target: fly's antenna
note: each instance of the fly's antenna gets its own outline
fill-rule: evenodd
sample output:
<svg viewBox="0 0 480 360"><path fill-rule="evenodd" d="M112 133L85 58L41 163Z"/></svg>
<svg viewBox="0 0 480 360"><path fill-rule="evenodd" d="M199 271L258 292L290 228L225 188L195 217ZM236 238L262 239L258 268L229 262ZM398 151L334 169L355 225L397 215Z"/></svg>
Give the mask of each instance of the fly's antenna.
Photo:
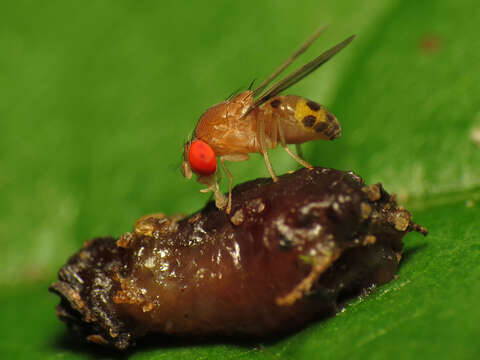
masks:
<svg viewBox="0 0 480 360"><path fill-rule="evenodd" d="M254 97L262 93L264 89L268 86L268 84L272 81L281 73L299 56L306 51L311 44L326 30L327 26L325 25L316 30L294 53L269 76L252 92Z"/></svg>

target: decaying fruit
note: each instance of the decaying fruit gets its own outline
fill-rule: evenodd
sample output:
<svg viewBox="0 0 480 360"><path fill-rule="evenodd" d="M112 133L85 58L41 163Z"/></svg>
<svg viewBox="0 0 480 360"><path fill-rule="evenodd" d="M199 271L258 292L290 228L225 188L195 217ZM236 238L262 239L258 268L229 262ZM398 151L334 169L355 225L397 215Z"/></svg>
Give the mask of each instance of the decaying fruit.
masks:
<svg viewBox="0 0 480 360"><path fill-rule="evenodd" d="M293 331L315 319L335 313L345 299L375 285L386 283L395 276L402 252L402 238L409 230L426 234L426 230L411 221L409 212L402 207L379 184L367 186L361 178L353 173L318 167L311 170L305 169L283 176L275 183L270 179L259 179L239 185L234 189L231 213L219 210L211 202L201 211L188 217L167 217L161 214L146 216L137 221L134 231L125 234L116 240L110 237L97 238L87 242L59 271L59 279L49 289L62 297L57 310L58 316L89 341L125 349L145 334L154 332L182 336L225 336L265 338Z"/></svg>

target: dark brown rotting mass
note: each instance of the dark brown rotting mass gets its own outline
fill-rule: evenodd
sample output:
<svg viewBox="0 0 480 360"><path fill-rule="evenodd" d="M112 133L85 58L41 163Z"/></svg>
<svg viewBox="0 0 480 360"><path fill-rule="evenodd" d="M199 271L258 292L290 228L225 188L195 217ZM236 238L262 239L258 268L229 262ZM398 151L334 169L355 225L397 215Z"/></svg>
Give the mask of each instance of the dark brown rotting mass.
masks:
<svg viewBox="0 0 480 360"><path fill-rule="evenodd" d="M306 115L302 120L302 124L303 122L304 126L311 128L314 124L316 120L316 117L312 115Z"/></svg>
<svg viewBox="0 0 480 360"><path fill-rule="evenodd" d="M321 105L313 101L307 101L307 105L311 110L316 111L320 110L321 106Z"/></svg>
<svg viewBox="0 0 480 360"><path fill-rule="evenodd" d="M216 335L255 338L267 338L297 330L313 320L334 314L348 297L361 293L375 285L386 283L394 278L402 253L402 238L409 231L427 232L424 228L412 222L408 211L398 205L380 184L367 187L362 179L353 173L318 167L311 170L305 169L280 177L276 184L270 179L260 179L239 185L234 189L231 214L218 210L212 201L201 211L186 218L165 216L160 214L142 217L136 224L135 230L115 239L111 237L97 238L87 242L59 271L59 280L49 288L62 298L56 312L73 330L89 341L125 349L148 332L199 338Z"/></svg>
<svg viewBox="0 0 480 360"><path fill-rule="evenodd" d="M271 101L271 103L270 103L273 108L278 108L278 107L281 103L282 102L278 99L274 99L276 100Z"/></svg>

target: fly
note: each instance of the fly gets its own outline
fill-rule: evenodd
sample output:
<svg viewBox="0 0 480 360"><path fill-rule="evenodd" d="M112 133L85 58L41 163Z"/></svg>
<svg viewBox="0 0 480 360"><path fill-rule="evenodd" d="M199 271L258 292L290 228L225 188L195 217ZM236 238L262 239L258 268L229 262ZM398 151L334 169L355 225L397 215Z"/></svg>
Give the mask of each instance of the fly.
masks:
<svg viewBox="0 0 480 360"><path fill-rule="evenodd" d="M233 177L225 165L226 161L248 161L250 153L262 153L267 169L275 183L277 179L266 150L278 147L279 142L289 155L304 167L311 169L313 168L301 155L300 144L315 140L332 140L341 136L341 127L336 117L321 105L315 102L296 95L279 95L284 91L310 74L343 49L354 39L355 35L349 37L326 51L311 61L267 88L272 81L316 40L326 27L322 27L318 30L278 68L254 90L243 91L231 99L212 106L203 114L197 124L192 137L184 146L184 160L182 166L182 173L189 180L194 172L197 176L197 181L207 187L200 192L213 192L217 207L230 214ZM217 158L219 158L221 167L229 180L228 200L219 189L217 167ZM286 146L294 143L297 148L297 155Z"/></svg>

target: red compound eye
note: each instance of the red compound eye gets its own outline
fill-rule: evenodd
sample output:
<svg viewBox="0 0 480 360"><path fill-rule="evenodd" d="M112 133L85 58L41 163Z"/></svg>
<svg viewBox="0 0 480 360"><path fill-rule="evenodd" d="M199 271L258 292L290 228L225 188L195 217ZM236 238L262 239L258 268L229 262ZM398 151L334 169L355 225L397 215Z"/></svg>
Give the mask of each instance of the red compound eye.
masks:
<svg viewBox="0 0 480 360"><path fill-rule="evenodd" d="M188 161L193 171L198 174L203 175L210 175L216 172L217 162L216 156L214 151L208 144L201 140L196 140L191 143L188 153Z"/></svg>

